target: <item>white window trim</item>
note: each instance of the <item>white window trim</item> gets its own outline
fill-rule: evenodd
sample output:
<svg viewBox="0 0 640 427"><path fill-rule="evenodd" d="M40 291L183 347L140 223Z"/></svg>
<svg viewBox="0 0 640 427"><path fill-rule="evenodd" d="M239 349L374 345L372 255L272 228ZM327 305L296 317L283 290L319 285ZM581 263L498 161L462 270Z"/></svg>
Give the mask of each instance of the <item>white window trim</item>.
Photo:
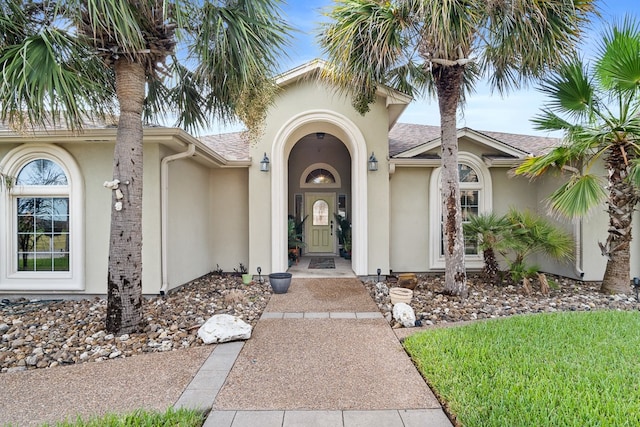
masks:
<svg viewBox="0 0 640 427"><path fill-rule="evenodd" d="M430 268L439 270L445 268L445 263L444 256L440 254L441 241L440 240L440 234L442 210L441 193L441 167L434 170L431 176L430 187L429 206L431 206L430 213L430 258L429 260ZM460 189L479 189L479 213L484 213L491 212L492 208L492 183L490 171L482 160L482 159L468 152L459 152L458 157L458 163L466 164L471 167L476 171L478 178L478 183L460 183ZM473 269L481 269L484 264L482 253L480 252L475 255L465 255L465 267Z"/></svg>
<svg viewBox="0 0 640 427"><path fill-rule="evenodd" d="M306 168L301 175L299 184L301 188L341 188L341 179L340 175L336 169L332 166L328 164L324 163L315 163ZM324 169L330 172L334 176L335 182L328 184L319 184L307 183L306 179L310 173L317 169Z"/></svg>
<svg viewBox="0 0 640 427"><path fill-rule="evenodd" d="M15 186L9 190L2 192L3 203L0 209L0 241L4 242L0 259L0 291L80 291L85 289L84 270L84 255L85 247L84 228L84 191L83 180L77 163L67 151L53 144L24 144L8 152L0 164L1 171L15 178L26 164L36 159L48 159L60 166L66 175L68 182L68 186ZM21 196L39 196L62 195L69 197L70 267L69 271L59 272L17 272L17 217L17 198Z"/></svg>

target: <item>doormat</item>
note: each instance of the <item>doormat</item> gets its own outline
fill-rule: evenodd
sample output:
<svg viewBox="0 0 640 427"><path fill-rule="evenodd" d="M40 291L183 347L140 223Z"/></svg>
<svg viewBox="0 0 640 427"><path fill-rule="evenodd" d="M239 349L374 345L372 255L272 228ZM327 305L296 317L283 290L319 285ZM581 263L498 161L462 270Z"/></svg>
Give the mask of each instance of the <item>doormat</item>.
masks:
<svg viewBox="0 0 640 427"><path fill-rule="evenodd" d="M311 258L308 269L335 269L335 263L333 257L316 257Z"/></svg>

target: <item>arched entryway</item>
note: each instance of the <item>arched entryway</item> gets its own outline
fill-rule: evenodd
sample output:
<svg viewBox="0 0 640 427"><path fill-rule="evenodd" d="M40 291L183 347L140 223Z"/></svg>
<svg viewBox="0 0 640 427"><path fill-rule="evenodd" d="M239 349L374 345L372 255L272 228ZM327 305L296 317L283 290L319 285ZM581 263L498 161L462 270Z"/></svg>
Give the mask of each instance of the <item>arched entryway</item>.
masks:
<svg viewBox="0 0 640 427"><path fill-rule="evenodd" d="M343 144L350 156L350 172L351 178L350 195L352 226L352 243L353 247L352 270L359 275L366 275L368 254L367 229L367 149L365 140L361 132L348 118L332 111L322 110L302 112L293 117L279 130L274 141L272 152L271 188L272 200L271 207L272 271L283 271L287 266L287 217L289 213L289 157L295 145L305 137L317 137L317 132L334 137Z"/></svg>

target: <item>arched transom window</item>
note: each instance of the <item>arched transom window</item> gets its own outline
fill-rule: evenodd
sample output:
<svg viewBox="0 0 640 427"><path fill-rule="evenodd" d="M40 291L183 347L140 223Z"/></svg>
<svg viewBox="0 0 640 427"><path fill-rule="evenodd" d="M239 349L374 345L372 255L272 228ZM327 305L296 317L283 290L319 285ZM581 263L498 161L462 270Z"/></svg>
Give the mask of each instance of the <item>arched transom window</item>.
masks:
<svg viewBox="0 0 640 427"><path fill-rule="evenodd" d="M334 175L329 171L323 168L319 168L310 172L305 179L305 183L310 184L332 184L336 182Z"/></svg>
<svg viewBox="0 0 640 427"><path fill-rule="evenodd" d="M302 173L300 177L300 188L341 188L341 180L340 175L334 167L325 163L316 163L307 167Z"/></svg>

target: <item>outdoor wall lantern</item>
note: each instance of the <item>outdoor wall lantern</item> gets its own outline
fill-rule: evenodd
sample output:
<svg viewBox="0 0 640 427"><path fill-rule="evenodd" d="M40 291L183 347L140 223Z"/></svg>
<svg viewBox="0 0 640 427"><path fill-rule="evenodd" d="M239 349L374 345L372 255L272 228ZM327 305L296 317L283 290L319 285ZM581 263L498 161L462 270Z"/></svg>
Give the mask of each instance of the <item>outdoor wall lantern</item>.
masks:
<svg viewBox="0 0 640 427"><path fill-rule="evenodd" d="M264 156L260 163L261 163L261 168L259 169L263 172L269 172L270 161L265 151Z"/></svg>
<svg viewBox="0 0 640 427"><path fill-rule="evenodd" d="M369 158L368 163L368 170L371 171L377 171L378 169L378 162L373 152Z"/></svg>

